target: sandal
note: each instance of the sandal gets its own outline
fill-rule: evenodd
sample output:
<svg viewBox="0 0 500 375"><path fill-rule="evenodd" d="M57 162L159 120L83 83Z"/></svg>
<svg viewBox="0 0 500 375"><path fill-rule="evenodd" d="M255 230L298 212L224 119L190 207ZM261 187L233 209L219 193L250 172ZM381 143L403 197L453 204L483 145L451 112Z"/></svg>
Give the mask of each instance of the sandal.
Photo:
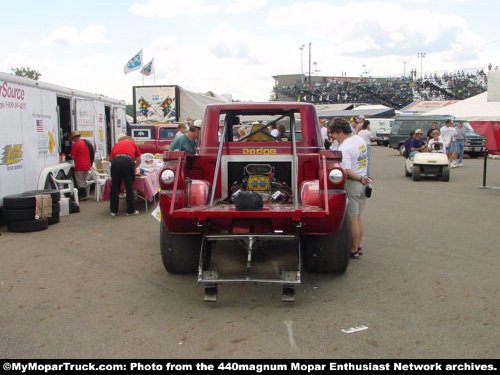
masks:
<svg viewBox="0 0 500 375"><path fill-rule="evenodd" d="M361 246L357 248L357 253L358 251L359 255L363 255L363 250Z"/></svg>
<svg viewBox="0 0 500 375"><path fill-rule="evenodd" d="M354 259L355 259L359 258L361 254L360 255L359 250L355 250L357 251L351 251L350 253L350 257Z"/></svg>

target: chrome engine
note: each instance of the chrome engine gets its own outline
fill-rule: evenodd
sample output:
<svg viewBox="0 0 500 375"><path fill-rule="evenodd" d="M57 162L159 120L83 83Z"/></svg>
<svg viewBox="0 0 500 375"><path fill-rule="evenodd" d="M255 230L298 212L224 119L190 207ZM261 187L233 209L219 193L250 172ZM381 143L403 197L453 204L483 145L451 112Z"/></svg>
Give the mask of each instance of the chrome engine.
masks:
<svg viewBox="0 0 500 375"><path fill-rule="evenodd" d="M242 181L235 181L230 188L230 200L233 204L235 198L243 191L252 191L259 194L264 202L275 203L288 203L293 199L292 190L289 185L285 182L280 181L275 178L274 167L269 164L247 164L243 169L243 177Z"/></svg>

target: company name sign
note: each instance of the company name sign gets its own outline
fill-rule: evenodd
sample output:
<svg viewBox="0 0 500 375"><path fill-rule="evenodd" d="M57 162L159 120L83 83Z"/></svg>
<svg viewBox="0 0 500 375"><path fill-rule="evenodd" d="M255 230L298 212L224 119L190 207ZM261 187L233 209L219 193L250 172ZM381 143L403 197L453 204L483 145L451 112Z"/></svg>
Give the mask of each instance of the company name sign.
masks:
<svg viewBox="0 0 500 375"><path fill-rule="evenodd" d="M9 86L8 82L3 82L1 86L0 87L0 97L5 98L23 100L25 99L25 93L24 89L17 87L13 87Z"/></svg>

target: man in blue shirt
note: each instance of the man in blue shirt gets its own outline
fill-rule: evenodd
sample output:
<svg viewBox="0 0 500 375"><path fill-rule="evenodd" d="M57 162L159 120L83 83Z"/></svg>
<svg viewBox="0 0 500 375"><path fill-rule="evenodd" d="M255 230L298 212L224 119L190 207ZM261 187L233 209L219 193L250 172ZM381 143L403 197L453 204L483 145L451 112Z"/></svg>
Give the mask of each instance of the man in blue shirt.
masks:
<svg viewBox="0 0 500 375"><path fill-rule="evenodd" d="M416 129L415 131L415 135L410 144L410 152L409 156L412 157L416 154L426 149L426 142L422 140L423 135L423 131L420 129Z"/></svg>

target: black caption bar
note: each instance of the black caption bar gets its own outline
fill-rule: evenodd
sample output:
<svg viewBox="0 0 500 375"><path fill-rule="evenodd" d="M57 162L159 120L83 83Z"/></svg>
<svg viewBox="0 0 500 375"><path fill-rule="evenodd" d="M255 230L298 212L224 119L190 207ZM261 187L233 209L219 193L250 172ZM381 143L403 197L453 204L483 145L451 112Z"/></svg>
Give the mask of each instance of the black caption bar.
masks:
<svg viewBox="0 0 500 375"><path fill-rule="evenodd" d="M445 372L458 371L462 373L473 372L489 372L498 371L498 360L348 360L210 360L72 360L13 360L3 359L2 364L4 373L42 373L73 372L101 372L122 373L126 371L135 372L186 372L221 373L236 373L240 372L262 374L291 372L295 373L312 374L339 372L348 373L361 371L380 372L404 371L409 372L417 371L436 372Z"/></svg>

